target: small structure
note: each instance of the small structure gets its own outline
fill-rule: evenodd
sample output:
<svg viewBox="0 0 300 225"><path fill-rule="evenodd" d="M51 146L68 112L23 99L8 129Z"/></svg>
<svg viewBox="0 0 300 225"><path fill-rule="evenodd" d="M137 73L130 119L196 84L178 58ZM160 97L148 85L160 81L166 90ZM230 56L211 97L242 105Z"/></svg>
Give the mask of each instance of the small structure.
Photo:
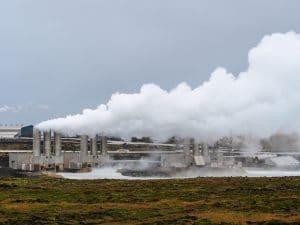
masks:
<svg viewBox="0 0 300 225"><path fill-rule="evenodd" d="M265 160L265 164L268 166L273 167L277 167L283 169L300 168L300 162L298 160L291 156L277 156L279 157L274 157L268 158Z"/></svg>
<svg viewBox="0 0 300 225"><path fill-rule="evenodd" d="M21 128L21 135L19 136L24 137L33 137L33 127L34 129L33 125L27 125L29 126L25 126Z"/></svg>
<svg viewBox="0 0 300 225"><path fill-rule="evenodd" d="M196 166L201 166L201 167L206 165L204 156L201 153L199 147L200 146L198 142L195 141L194 144L194 152L193 150L194 156L194 162Z"/></svg>

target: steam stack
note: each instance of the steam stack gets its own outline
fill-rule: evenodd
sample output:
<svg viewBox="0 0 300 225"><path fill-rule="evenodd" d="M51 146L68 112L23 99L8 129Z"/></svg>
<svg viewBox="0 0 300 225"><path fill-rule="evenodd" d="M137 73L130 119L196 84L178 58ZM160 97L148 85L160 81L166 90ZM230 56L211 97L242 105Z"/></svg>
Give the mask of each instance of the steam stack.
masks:
<svg viewBox="0 0 300 225"><path fill-rule="evenodd" d="M202 147L202 151L204 151L202 153L206 164L210 163L210 158L208 146L205 142Z"/></svg>
<svg viewBox="0 0 300 225"><path fill-rule="evenodd" d="M35 128L33 130L33 155L37 157L41 155L41 154L40 147L41 149L40 140L41 134L39 130Z"/></svg>
<svg viewBox="0 0 300 225"><path fill-rule="evenodd" d="M101 152L102 156L106 156L107 154L107 140L105 136L103 134L101 137Z"/></svg>
<svg viewBox="0 0 300 225"><path fill-rule="evenodd" d="M194 144L194 156L199 156L200 154L199 147L199 143L195 141Z"/></svg>
<svg viewBox="0 0 300 225"><path fill-rule="evenodd" d="M46 157L50 157L51 155L51 132L49 131L44 131L44 153Z"/></svg>
<svg viewBox="0 0 300 225"><path fill-rule="evenodd" d="M92 155L95 156L97 155L97 150L98 150L97 146L98 140L98 135L97 135L91 139L92 151Z"/></svg>
<svg viewBox="0 0 300 225"><path fill-rule="evenodd" d="M55 132L54 135L55 151L55 156L61 156L61 147L62 149L61 144L61 134L57 132Z"/></svg>
<svg viewBox="0 0 300 225"><path fill-rule="evenodd" d="M80 140L80 154L81 160L85 160L88 152L88 136L86 135L81 135Z"/></svg>
<svg viewBox="0 0 300 225"><path fill-rule="evenodd" d="M185 138L184 141L184 150L183 148L184 154L184 161L186 162L184 162L186 166L190 166L192 161L191 154L191 150L190 148L191 142L190 138Z"/></svg>

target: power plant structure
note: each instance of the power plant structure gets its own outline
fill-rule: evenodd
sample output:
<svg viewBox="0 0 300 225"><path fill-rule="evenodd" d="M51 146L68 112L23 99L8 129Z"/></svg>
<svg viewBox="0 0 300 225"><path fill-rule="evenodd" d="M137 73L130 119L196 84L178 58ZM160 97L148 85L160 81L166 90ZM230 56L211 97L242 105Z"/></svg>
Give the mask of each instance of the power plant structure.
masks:
<svg viewBox="0 0 300 225"><path fill-rule="evenodd" d="M260 152L252 154L235 149L210 148L206 143L200 143L190 138L184 138L182 143L176 144L149 143L135 142L128 142L107 140L104 135L95 135L91 137L87 135L83 135L76 137L63 137L59 132L53 131L40 131L34 127L32 141L32 150L21 150L9 151L9 167L17 170L28 171L41 171L45 170L60 171L87 171L91 168L117 166L121 169L134 168L144 168L155 171L174 171L183 170L191 168L226 169L234 169L251 166L272 167L279 166L286 169L291 168L300 168L300 154L296 153L287 154L286 152L280 153L274 153ZM76 143L76 147L72 144Z"/></svg>
<svg viewBox="0 0 300 225"><path fill-rule="evenodd" d="M30 171L48 170L52 169L58 171L62 171L68 169L81 169L87 167L99 166L104 164L107 160L107 149L105 136L101 138L101 152L98 151L98 147L99 137L97 136L90 138L86 135L80 135L80 151L72 150L62 150L62 135L57 132L46 131L42 132L40 130L33 128L33 151L21 151L9 153L9 167L15 169ZM92 145L89 152L89 142Z"/></svg>
<svg viewBox="0 0 300 225"><path fill-rule="evenodd" d="M185 138L183 145L167 144L148 144L139 151L132 151L126 148L126 142L108 142L106 137L97 135L91 137L84 135L79 136L80 142L80 149L62 149L62 136L59 132L51 131L41 131L35 128L33 130L32 151L18 151L9 153L9 167L15 169L27 171L53 170L57 171L72 170L81 170L85 168L109 166L121 165L125 166L130 165L137 165L142 162L148 166L166 168L186 168L192 166L206 166L212 162L211 158L216 158L210 156L207 144L191 143L191 138ZM218 156L215 161L216 166L222 167L224 159ZM119 148L112 150L109 149L108 145L119 145ZM70 138L63 141L66 143L73 140ZM149 148L150 145L155 146L154 150ZM136 143L143 145L144 143Z"/></svg>

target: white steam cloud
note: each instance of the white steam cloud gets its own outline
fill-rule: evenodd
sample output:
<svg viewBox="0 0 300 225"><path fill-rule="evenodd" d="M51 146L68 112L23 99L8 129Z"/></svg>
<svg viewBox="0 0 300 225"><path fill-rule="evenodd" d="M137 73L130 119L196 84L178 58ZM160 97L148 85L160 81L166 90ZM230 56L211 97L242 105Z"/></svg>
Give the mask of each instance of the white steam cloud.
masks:
<svg viewBox="0 0 300 225"><path fill-rule="evenodd" d="M277 33L264 37L256 47L250 50L248 57L249 65L248 70L235 76L222 68L217 68L211 75L210 79L193 90L187 83L182 83L170 91L162 90L158 85L152 84L143 85L139 93L130 94L114 93L107 104L102 104L96 109L86 109L80 114L67 116L66 118L61 118L45 121L36 126L41 129L54 129L70 135L77 134L89 134L102 133L120 136L126 138L133 136L149 136L159 139L163 139L174 135L195 137L200 139L215 138L230 134L249 134L259 136L266 136L279 131L292 131L299 132L300 128L300 35L294 32L283 33Z"/></svg>

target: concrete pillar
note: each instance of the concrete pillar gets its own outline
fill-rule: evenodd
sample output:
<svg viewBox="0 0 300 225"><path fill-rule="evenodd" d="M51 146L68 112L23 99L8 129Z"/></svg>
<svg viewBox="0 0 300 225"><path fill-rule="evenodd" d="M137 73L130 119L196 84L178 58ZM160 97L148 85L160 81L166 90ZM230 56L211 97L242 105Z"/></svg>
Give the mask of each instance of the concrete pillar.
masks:
<svg viewBox="0 0 300 225"><path fill-rule="evenodd" d="M57 132L55 132L54 135L55 151L55 156L61 156L62 145L61 144L61 134Z"/></svg>
<svg viewBox="0 0 300 225"><path fill-rule="evenodd" d="M199 156L200 155L199 144L199 143L195 141L194 144L194 156Z"/></svg>
<svg viewBox="0 0 300 225"><path fill-rule="evenodd" d="M218 166L221 167L223 166L224 162L224 156L222 152L217 152L217 158Z"/></svg>
<svg viewBox="0 0 300 225"><path fill-rule="evenodd" d="M191 141L190 143L190 138L185 138L184 141L184 155L188 156L191 155L190 147Z"/></svg>
<svg viewBox="0 0 300 225"><path fill-rule="evenodd" d="M97 146L98 140L98 135L97 135L91 139L91 143L92 147L91 145L92 155L95 156L97 155L97 150L98 150Z"/></svg>
<svg viewBox="0 0 300 225"><path fill-rule="evenodd" d="M49 131L44 131L44 152L45 156L48 156L48 158L51 154L51 132Z"/></svg>
<svg viewBox="0 0 300 225"><path fill-rule="evenodd" d="M184 141L184 159L186 166L190 166L192 161L191 155L191 151L190 146L191 143L190 140L191 142L190 138L185 138Z"/></svg>
<svg viewBox="0 0 300 225"><path fill-rule="evenodd" d="M86 135L81 135L80 144L80 156L82 157L86 157L88 152L88 136Z"/></svg>
<svg viewBox="0 0 300 225"><path fill-rule="evenodd" d="M202 145L202 153L206 163L209 163L210 161L210 157L208 145L205 143Z"/></svg>
<svg viewBox="0 0 300 225"><path fill-rule="evenodd" d="M204 143L202 147L203 154L202 152L203 156L207 157L205 156L209 156L209 152L208 145Z"/></svg>
<svg viewBox="0 0 300 225"><path fill-rule="evenodd" d="M40 144L41 133L38 129L34 128L33 131L33 155L36 156L40 156L41 153Z"/></svg>
<svg viewBox="0 0 300 225"><path fill-rule="evenodd" d="M102 135L101 138L101 153L103 156L107 155L107 138L106 137Z"/></svg>

